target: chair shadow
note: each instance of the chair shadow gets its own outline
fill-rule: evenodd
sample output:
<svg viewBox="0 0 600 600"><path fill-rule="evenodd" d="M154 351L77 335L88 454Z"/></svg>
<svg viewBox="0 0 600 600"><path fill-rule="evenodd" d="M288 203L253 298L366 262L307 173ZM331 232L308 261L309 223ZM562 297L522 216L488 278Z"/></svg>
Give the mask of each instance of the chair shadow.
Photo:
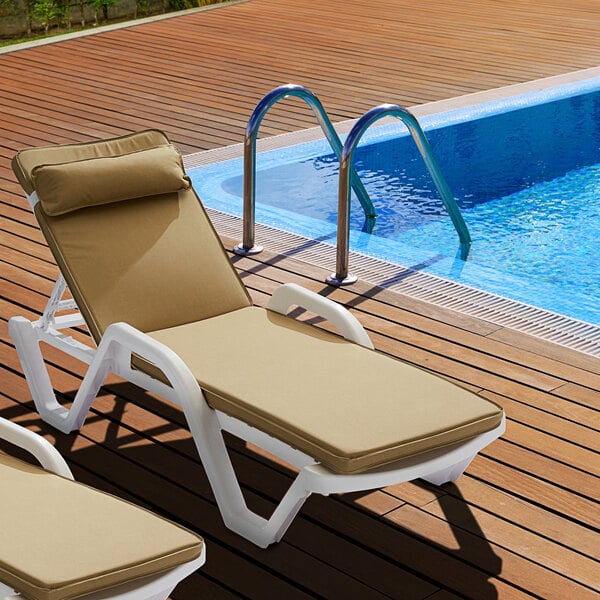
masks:
<svg viewBox="0 0 600 600"><path fill-rule="evenodd" d="M473 599L494 600L498 598L498 591L489 579L500 575L502 571L502 559L495 552L457 485L452 482L446 483L438 488L422 480L415 480L413 484L427 491L438 489L444 492L436 500L444 515L445 526L449 527L458 547L454 549L413 532L408 533L454 559L471 566L469 585L474 590ZM356 493L349 496L359 499L362 494ZM444 573L440 572L440 581L444 582ZM395 523L394 527L403 527Z"/></svg>
<svg viewBox="0 0 600 600"><path fill-rule="evenodd" d="M92 409L81 432L62 434L43 422L35 412L32 403L12 405L0 411L0 415L46 436L59 450L71 467L77 480L137 503L204 535L211 543L221 547L219 552L247 556L257 563L253 577L271 577L262 570L279 572L282 557L289 552L286 537L297 545L314 536L316 511L324 521L319 527L333 530L323 534L324 538L334 540L341 534L327 520L337 508L334 500L317 496L310 499L281 544L263 551L225 528L197 454L192 438L184 424L182 411L126 383L117 383L101 390L101 394L109 397L109 403L103 402L102 412ZM492 600L499 596L488 578L501 572L501 560L494 552L455 484L445 484L446 493L437 500L459 546L458 550L448 548L405 530L405 534L417 538L454 559L477 566L468 569L474 578L469 584L478 593L474 598ZM287 467L249 449L243 441L227 436L230 454L250 508L266 516L291 482L294 472ZM127 421L131 397L135 405L159 416L161 424L137 429ZM406 566L392 556L383 558L376 549L371 558L374 571L394 569L405 574ZM396 526L384 525L376 515L371 519L365 516L356 532L357 540L361 538L360 527L365 527L364 534L373 526L382 527L392 543ZM414 574L433 581L443 589L447 574L432 567L428 572ZM355 558L350 546L342 544L341 548L348 548L347 557L338 555L337 560L350 564ZM343 501L351 500L361 494L345 494ZM315 561L307 548L306 561ZM365 514L364 509L353 506L352 511L358 510ZM197 576L205 577L201 568Z"/></svg>

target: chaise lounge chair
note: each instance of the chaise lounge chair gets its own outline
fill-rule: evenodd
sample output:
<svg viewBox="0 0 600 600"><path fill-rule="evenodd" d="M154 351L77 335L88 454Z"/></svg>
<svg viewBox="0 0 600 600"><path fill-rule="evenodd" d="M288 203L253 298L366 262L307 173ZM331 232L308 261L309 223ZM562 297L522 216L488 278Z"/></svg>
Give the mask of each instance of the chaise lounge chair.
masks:
<svg viewBox="0 0 600 600"><path fill-rule="evenodd" d="M0 417L0 439L31 452L44 469L0 452L0 588L0 598L10 600L65 600L76 597L85 600L165 600L178 582L199 568L205 561L205 551L202 539L188 530L129 503L73 481L69 467L55 448L45 438Z"/></svg>
<svg viewBox="0 0 600 600"><path fill-rule="evenodd" d="M37 408L42 418L65 433L82 427L86 413L109 370L168 399L182 407L226 525L262 548L279 540L310 493L328 494L376 488L420 477L437 484L458 478L476 453L504 432L504 413L498 406L445 380L373 350L369 337L356 319L338 304L293 284L284 284L273 295L266 309L254 307L183 170L181 157L160 131L150 130L106 141L23 150L13 159L13 168L28 197L46 239L62 272L42 317L36 323L19 316L10 320L10 330ZM272 516L267 520L247 509L220 431L224 430L255 444L295 465L300 472ZM70 410L58 404L38 344L42 340L91 365ZM285 316L296 305L327 318L340 332L342 337ZM98 349L83 345L59 331L86 323ZM74 308L79 313L58 315L59 310ZM74 299L62 300L67 284Z"/></svg>

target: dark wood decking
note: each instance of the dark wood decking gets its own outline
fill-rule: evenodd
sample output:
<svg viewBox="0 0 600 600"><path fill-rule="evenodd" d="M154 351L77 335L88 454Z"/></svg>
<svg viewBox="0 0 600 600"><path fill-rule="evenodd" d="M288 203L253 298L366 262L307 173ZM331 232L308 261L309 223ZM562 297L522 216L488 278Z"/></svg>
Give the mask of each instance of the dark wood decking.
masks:
<svg viewBox="0 0 600 600"><path fill-rule="evenodd" d="M600 371L598 360L359 282L353 289L333 290L322 283L325 272L304 263L267 253L255 258L232 258L258 304L264 304L278 282L295 281L346 304L367 327L379 349L457 381L502 404L510 418L506 435L479 455L459 482L437 489L417 481L363 494L310 499L282 542L265 552L225 530L179 410L115 379L106 385L81 433L65 436L44 425L35 414L7 328L7 319L19 313L34 319L42 311L57 271L9 167L13 152L25 146L96 139L148 127L162 127L185 153L241 141L247 117L257 100L270 88L290 81L310 86L319 95L333 120L353 118L382 101L411 105L600 65L600 7L593 1L474 0L411 2L401 0L302 2L298 0L253 0L242 4L0 55L0 414L45 434L63 452L79 479L148 506L205 534L209 559L204 569L180 585L173 598L432 598L597 598L600 512L598 508ZM289 468L232 439L229 447L251 505L267 512L291 480ZM66 399L72 397L84 373L80 364L49 349L48 354L57 391ZM291 101L267 117L264 133L278 133L315 125L310 112Z"/></svg>

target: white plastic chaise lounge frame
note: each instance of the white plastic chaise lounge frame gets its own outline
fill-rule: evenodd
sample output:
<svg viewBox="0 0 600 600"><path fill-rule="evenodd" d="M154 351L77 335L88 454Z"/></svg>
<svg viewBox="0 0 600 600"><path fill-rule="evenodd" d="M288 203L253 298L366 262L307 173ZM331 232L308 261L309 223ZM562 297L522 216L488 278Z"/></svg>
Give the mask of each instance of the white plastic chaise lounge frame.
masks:
<svg viewBox="0 0 600 600"><path fill-rule="evenodd" d="M274 292L267 309L254 307L184 173L181 158L161 132L150 130L102 142L22 150L12 163L64 277L60 275L42 318L34 322L15 316L9 326L37 409L44 420L66 433L82 427L87 411L109 371L181 405L226 526L263 548L280 540L309 494L327 494L377 488L420 477L437 484L458 478L478 451L501 435L505 426L503 411L496 405L438 377L373 350L370 339L358 321L338 304L290 283ZM280 457L299 469L298 475L269 520L248 510L222 438L223 429ZM58 403L38 345L41 340L91 365L69 411ZM332 321L344 338L285 316L296 305ZM98 349L83 345L61 331L86 323ZM62 300L67 282L74 299ZM80 313L57 315L60 311L79 308Z"/></svg>
<svg viewBox="0 0 600 600"><path fill-rule="evenodd" d="M85 600L165 600L179 582L202 566L205 561L205 548L201 538L177 525L129 503L74 481L70 469L58 451L45 439L29 430L0 417L0 439L29 452L44 468L35 466L0 452L0 479L3 489L0 517L3 542L0 547L0 600L66 600L70 598Z"/></svg>

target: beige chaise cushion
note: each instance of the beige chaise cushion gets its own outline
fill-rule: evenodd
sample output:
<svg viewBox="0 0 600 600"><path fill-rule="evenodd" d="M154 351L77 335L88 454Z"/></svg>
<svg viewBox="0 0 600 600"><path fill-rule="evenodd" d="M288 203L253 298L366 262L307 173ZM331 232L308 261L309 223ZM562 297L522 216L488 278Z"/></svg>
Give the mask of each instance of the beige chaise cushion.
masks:
<svg viewBox="0 0 600 600"><path fill-rule="evenodd" d="M251 306L207 320L149 333L151 337L169 346L184 360L203 388L210 405L286 442L313 457L336 472L345 473L361 472L412 455L469 438L494 428L501 422L502 412L498 406L432 374L344 340L340 337L274 312Z"/></svg>
<svg viewBox="0 0 600 600"><path fill-rule="evenodd" d="M0 480L3 491L0 498L0 580L33 600L63 600L111 587L130 580L163 572L200 556L203 546L203 540L193 533L145 510L109 495L50 473L0 452Z"/></svg>
<svg viewBox="0 0 600 600"><path fill-rule="evenodd" d="M106 328L113 322L124 321L144 332L203 319L251 304L248 294L241 283L193 190L189 189L178 193L165 194L92 207L53 217L46 215L40 205L36 205L36 216L47 241L94 338L99 341Z"/></svg>

